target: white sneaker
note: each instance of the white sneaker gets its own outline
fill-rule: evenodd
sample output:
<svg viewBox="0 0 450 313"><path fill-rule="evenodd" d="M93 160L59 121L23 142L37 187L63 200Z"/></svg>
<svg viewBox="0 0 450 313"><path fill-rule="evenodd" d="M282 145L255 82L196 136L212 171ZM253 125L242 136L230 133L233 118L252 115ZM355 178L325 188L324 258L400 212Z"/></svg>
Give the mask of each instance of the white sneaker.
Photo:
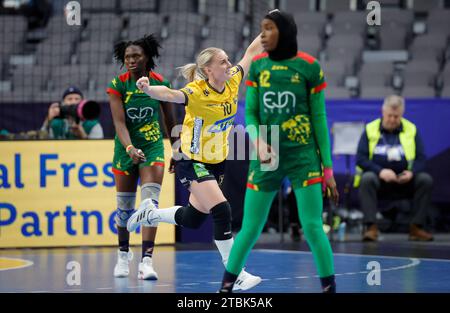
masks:
<svg viewBox="0 0 450 313"><path fill-rule="evenodd" d="M254 287L259 284L262 280L261 277L253 275L247 272L243 269L239 275L233 287L233 291L242 290L247 290Z"/></svg>
<svg viewBox="0 0 450 313"><path fill-rule="evenodd" d="M129 252L119 250L118 253L118 260L115 266L114 271L114 277L119 277L117 278L126 277L129 275L129 263L133 258L133 254L131 250L127 251Z"/></svg>
<svg viewBox="0 0 450 313"><path fill-rule="evenodd" d="M141 203L138 209L129 219L127 223L127 229L129 232L133 232L137 229L139 225L150 227L157 227L160 217L156 213L156 207L151 199L144 199Z"/></svg>
<svg viewBox="0 0 450 313"><path fill-rule="evenodd" d="M153 268L152 263L152 258L148 257L144 257L142 261L142 262L139 263L138 270L138 279L147 280L156 280L158 279L158 275Z"/></svg>

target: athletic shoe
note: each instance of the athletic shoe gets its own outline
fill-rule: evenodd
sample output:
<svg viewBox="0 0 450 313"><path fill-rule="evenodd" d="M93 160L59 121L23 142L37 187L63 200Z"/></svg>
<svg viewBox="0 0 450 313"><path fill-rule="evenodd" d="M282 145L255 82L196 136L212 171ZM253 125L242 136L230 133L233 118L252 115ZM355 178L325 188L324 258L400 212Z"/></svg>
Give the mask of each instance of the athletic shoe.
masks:
<svg viewBox="0 0 450 313"><path fill-rule="evenodd" d="M233 291L242 290L247 290L254 287L259 284L262 280L261 277L253 275L247 272L243 269L239 275L233 287Z"/></svg>
<svg viewBox="0 0 450 313"><path fill-rule="evenodd" d="M133 254L131 250L127 251L129 252L119 250L118 253L118 259L114 269L114 277L120 278L123 277L127 277L129 274L129 263L133 258Z"/></svg>
<svg viewBox="0 0 450 313"><path fill-rule="evenodd" d="M141 263L139 263L138 270L138 279L147 280L156 280L158 279L158 275L153 268L152 263L152 258L150 257L144 257Z"/></svg>
<svg viewBox="0 0 450 313"><path fill-rule="evenodd" d="M156 213L156 207L151 199L144 199L141 203L138 209L129 219L127 223L127 229L129 232L133 232L141 225L149 227L157 227L160 218Z"/></svg>

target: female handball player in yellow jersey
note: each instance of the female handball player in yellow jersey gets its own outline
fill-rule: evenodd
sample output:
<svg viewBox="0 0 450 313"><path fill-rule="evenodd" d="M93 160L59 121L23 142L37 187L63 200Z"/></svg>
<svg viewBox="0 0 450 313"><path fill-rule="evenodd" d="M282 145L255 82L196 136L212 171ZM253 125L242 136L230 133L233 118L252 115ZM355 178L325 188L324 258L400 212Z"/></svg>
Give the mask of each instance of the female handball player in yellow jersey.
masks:
<svg viewBox="0 0 450 313"><path fill-rule="evenodd" d="M175 170L182 184L190 191L189 204L185 206L179 206L163 209L156 208L152 201L143 201L135 214L128 220L127 227L129 231L135 230L139 225L148 226L154 226L161 222L173 224L195 229L201 226L210 213L213 218L215 243L222 257L225 267L233 244L231 225L231 207L220 188L224 176L225 162L228 152L228 137L237 109L239 85L248 71L252 58L263 51L259 35L247 49L243 58L236 66L232 66L227 55L221 48L208 48L200 52L195 64L188 64L181 68L181 73L190 83L180 90L174 90L165 86L150 84L148 77L142 77L137 82L137 87L152 98L160 101L184 104L186 113L181 134L181 146L179 151L182 155L182 159L176 163ZM246 290L255 286L261 281L260 277L254 276L242 270L235 285L235 290Z"/></svg>

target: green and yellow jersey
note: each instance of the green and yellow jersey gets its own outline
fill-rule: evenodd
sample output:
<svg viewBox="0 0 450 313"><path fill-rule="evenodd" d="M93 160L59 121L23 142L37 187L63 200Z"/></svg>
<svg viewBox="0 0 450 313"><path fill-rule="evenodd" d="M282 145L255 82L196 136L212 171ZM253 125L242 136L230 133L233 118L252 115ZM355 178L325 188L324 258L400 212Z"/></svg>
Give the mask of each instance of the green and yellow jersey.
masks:
<svg viewBox="0 0 450 313"><path fill-rule="evenodd" d="M131 140L134 146L141 149L147 145L157 142L161 142L163 137L161 133L159 122L160 101L153 99L140 90L136 86L136 81L132 79L130 73L127 72L114 78L110 83L107 89L107 93L115 94L122 99L124 108L127 128L130 134ZM164 85L170 88L170 83L157 73L150 72L149 77L150 85ZM119 140L116 134L115 141Z"/></svg>

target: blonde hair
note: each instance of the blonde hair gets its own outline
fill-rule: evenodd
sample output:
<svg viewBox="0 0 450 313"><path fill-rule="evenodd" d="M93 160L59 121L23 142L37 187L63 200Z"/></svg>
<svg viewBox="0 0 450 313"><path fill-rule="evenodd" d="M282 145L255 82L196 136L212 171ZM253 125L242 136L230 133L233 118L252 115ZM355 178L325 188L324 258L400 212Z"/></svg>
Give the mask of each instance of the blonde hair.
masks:
<svg viewBox="0 0 450 313"><path fill-rule="evenodd" d="M386 97L383 104L383 108L391 108L396 110L397 109L401 109L403 112L405 108L405 102L403 97L396 95L391 95L387 97Z"/></svg>
<svg viewBox="0 0 450 313"><path fill-rule="evenodd" d="M213 47L209 47L201 51L198 55L196 59L196 63L190 63L183 66L179 67L180 73L184 78L190 82L197 80L201 80L201 79L205 80L208 78L204 70L206 66L210 65L215 55L223 51L222 49L217 48Z"/></svg>

